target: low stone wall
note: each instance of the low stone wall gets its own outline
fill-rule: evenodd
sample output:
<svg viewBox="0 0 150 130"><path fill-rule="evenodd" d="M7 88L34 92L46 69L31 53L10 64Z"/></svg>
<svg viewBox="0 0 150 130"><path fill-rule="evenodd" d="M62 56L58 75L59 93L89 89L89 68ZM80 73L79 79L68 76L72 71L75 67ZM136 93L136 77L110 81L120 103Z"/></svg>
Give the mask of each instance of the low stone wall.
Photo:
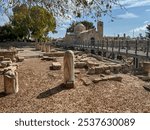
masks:
<svg viewBox="0 0 150 130"><path fill-rule="evenodd" d="M28 42L0 42L0 48L7 48L7 49L11 47L13 47L22 48L27 46L34 47L34 44L36 43Z"/></svg>
<svg viewBox="0 0 150 130"><path fill-rule="evenodd" d="M44 56L55 57L63 57L64 56L64 52L52 52L50 53L45 53Z"/></svg>
<svg viewBox="0 0 150 130"><path fill-rule="evenodd" d="M4 56L4 58L10 58L13 62L15 58L15 56L17 52L13 51L0 51L0 56Z"/></svg>

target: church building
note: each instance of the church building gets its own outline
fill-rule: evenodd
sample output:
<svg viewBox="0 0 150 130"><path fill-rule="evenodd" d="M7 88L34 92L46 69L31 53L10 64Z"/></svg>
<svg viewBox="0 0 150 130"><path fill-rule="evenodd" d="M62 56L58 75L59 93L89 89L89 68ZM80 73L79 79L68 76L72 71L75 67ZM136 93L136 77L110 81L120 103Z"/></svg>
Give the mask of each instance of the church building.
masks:
<svg viewBox="0 0 150 130"><path fill-rule="evenodd" d="M98 21L97 24L97 31L96 28L91 29L87 30L85 26L81 23L77 24L74 28L74 32L72 33L66 33L66 34L64 38L64 42L70 44L80 44L84 42L86 42L87 44L87 42L92 44L93 45L99 41L103 38L103 23L102 21Z"/></svg>

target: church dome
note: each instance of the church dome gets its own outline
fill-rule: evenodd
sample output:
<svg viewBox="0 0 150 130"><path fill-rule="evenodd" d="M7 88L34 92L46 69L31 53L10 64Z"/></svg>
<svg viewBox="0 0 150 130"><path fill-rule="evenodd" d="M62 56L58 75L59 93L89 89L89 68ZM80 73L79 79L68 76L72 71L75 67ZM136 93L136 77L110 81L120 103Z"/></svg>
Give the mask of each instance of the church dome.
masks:
<svg viewBox="0 0 150 130"><path fill-rule="evenodd" d="M74 28L74 31L75 33L79 33L86 30L86 27L81 23L77 24Z"/></svg>

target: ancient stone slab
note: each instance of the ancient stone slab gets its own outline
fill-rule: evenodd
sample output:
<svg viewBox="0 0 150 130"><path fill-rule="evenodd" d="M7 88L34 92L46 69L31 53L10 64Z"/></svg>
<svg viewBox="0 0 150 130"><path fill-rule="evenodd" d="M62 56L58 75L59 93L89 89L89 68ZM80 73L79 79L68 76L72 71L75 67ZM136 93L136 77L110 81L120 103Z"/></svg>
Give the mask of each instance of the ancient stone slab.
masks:
<svg viewBox="0 0 150 130"><path fill-rule="evenodd" d="M57 61L56 58L56 57L43 56L41 60L53 61Z"/></svg>
<svg viewBox="0 0 150 130"><path fill-rule="evenodd" d="M64 83L66 88L74 88L75 86L74 85L75 81L74 66L74 55L73 51L69 50L65 52L64 57L64 62L63 60L64 68Z"/></svg>
<svg viewBox="0 0 150 130"><path fill-rule="evenodd" d="M98 63L88 60L87 62L87 66L90 67L99 66L99 63Z"/></svg>
<svg viewBox="0 0 150 130"><path fill-rule="evenodd" d="M75 70L75 74L80 74L81 72L79 70Z"/></svg>
<svg viewBox="0 0 150 130"><path fill-rule="evenodd" d="M9 58L4 58L3 61L13 61Z"/></svg>
<svg viewBox="0 0 150 130"><path fill-rule="evenodd" d="M80 80L82 80L84 85L88 86L88 85L92 84L92 82L88 77L84 77Z"/></svg>
<svg viewBox="0 0 150 130"><path fill-rule="evenodd" d="M83 62L87 62L88 60L88 58L84 58L79 61Z"/></svg>
<svg viewBox="0 0 150 130"><path fill-rule="evenodd" d="M1 64L1 68L2 66L3 68L8 66L13 63L11 62L13 61L2 61L0 64Z"/></svg>
<svg viewBox="0 0 150 130"><path fill-rule="evenodd" d="M51 66L50 65L50 70L60 70L61 68L61 64L58 62L53 62Z"/></svg>
<svg viewBox="0 0 150 130"><path fill-rule="evenodd" d="M75 68L86 68L87 66L88 65L84 62L75 62Z"/></svg>
<svg viewBox="0 0 150 130"><path fill-rule="evenodd" d="M49 53L45 53L44 56L55 57L63 57L64 56L64 52L52 52L52 51Z"/></svg>
<svg viewBox="0 0 150 130"><path fill-rule="evenodd" d="M18 62L23 62L25 58L20 56L18 56L17 59Z"/></svg>
<svg viewBox="0 0 150 130"><path fill-rule="evenodd" d="M110 80L117 81L121 82L122 81L122 77L119 75L111 75L113 76L108 76L97 78L93 80L94 83L98 83L100 81L105 81Z"/></svg>

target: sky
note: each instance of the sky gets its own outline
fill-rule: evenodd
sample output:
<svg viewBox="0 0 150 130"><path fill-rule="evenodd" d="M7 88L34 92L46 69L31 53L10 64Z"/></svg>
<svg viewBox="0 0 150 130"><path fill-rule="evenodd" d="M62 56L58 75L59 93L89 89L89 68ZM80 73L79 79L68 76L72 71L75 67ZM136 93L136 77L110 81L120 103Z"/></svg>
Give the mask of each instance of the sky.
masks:
<svg viewBox="0 0 150 130"><path fill-rule="evenodd" d="M143 36L145 36L146 28L147 24L150 24L150 0L120 0L121 5L125 7L127 9L122 9L119 7L114 7L112 11L112 16L115 17L114 20L114 22L111 22L111 17L109 16L105 16L101 18L104 24L104 35L107 36L116 36L119 34L121 37L125 32L126 34L127 35L133 37L139 36L140 32ZM50 33L49 36L55 38L65 37L66 30L74 19L78 21L80 19L75 19L73 18L72 20L66 19L59 19L65 24L61 24L63 25L57 27L56 29L58 33L54 34ZM7 22L8 22L8 20L7 16L3 15L2 17L0 14L0 25L2 25ZM93 19L87 19L91 22L93 22L96 27L96 24ZM87 20L86 18L85 20Z"/></svg>

